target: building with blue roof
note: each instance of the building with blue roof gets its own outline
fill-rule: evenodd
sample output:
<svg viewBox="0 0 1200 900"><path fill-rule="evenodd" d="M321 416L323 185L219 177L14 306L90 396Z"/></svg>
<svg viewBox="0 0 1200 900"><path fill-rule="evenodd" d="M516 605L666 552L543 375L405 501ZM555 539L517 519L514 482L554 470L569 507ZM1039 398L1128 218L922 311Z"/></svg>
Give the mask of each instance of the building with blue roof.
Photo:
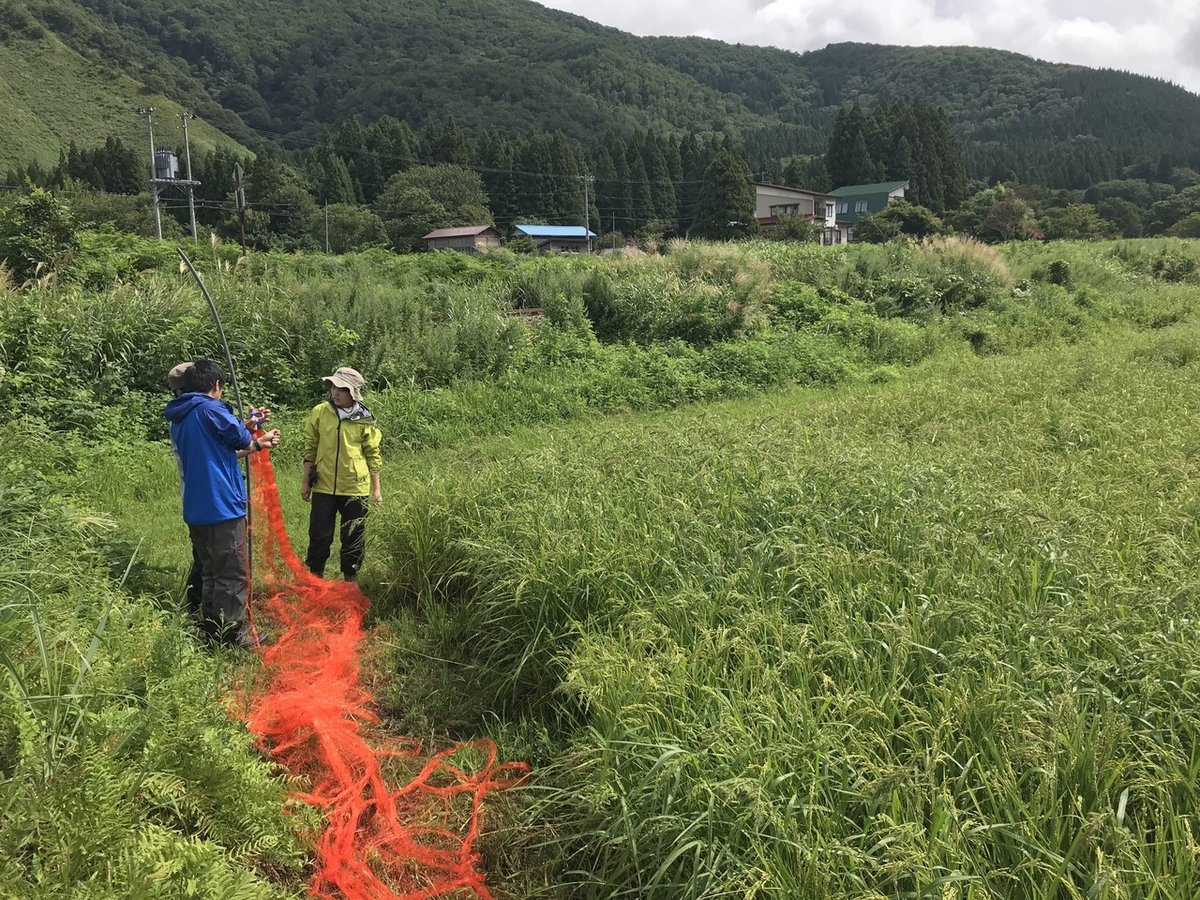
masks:
<svg viewBox="0 0 1200 900"><path fill-rule="evenodd" d="M590 252L591 242L597 235L584 226L560 226L529 224L513 224L510 238L527 237L533 240L539 252L565 253L570 252Z"/></svg>

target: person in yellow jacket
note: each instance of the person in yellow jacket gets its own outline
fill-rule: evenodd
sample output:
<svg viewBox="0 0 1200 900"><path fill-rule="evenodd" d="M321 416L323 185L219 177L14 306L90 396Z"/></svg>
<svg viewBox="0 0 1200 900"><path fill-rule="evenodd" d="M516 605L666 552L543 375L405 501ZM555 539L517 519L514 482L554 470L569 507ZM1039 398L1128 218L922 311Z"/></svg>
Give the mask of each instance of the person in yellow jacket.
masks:
<svg viewBox="0 0 1200 900"><path fill-rule="evenodd" d="M322 577L330 554L336 520L340 514L341 570L346 581L355 581L363 560L368 495L382 505L380 474L382 463L380 451L381 433L371 412L362 402L363 377L357 370L343 366L322 381L329 390L329 398L312 409L305 424L305 447L301 498L311 503L308 550L305 562L310 571Z"/></svg>

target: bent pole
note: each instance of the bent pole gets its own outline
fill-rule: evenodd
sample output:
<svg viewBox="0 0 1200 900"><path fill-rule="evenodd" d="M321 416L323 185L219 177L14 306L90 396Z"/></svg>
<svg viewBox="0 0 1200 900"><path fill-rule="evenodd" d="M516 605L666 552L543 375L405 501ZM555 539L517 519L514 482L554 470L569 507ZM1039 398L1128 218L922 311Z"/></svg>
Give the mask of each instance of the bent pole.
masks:
<svg viewBox="0 0 1200 900"><path fill-rule="evenodd" d="M239 419L244 422L245 418L238 381L230 349L216 305L205 284L204 280L182 248L178 248L177 252L183 263L196 281L214 319L225 357L229 378L238 412ZM248 572L252 577L253 569L253 559L252 540L247 540L247 562ZM248 499L251 492L251 480L249 460L248 456L243 459L245 466L245 475ZM247 502L247 532L253 534L252 504Z"/></svg>
<svg viewBox="0 0 1200 900"><path fill-rule="evenodd" d="M229 345L226 338L217 308L200 274L196 269L182 248L178 248L177 252L183 263L196 281L214 319L226 360L230 384L232 386L239 417L245 420L240 394L240 390Z"/></svg>

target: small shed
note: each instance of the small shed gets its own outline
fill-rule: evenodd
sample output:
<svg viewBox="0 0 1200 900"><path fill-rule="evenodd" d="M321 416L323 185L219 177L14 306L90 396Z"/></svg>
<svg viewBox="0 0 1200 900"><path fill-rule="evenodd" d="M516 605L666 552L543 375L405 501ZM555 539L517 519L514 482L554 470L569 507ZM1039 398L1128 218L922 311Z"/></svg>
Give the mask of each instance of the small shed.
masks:
<svg viewBox="0 0 1200 900"><path fill-rule="evenodd" d="M533 240L539 252L588 252L590 242L596 238L596 234L583 226L559 226L524 224L514 224L511 237L527 237Z"/></svg>
<svg viewBox="0 0 1200 900"><path fill-rule="evenodd" d="M424 236L428 250L453 250L470 253L482 253L501 248L501 233L491 225L477 225L475 226L451 227L434 230Z"/></svg>

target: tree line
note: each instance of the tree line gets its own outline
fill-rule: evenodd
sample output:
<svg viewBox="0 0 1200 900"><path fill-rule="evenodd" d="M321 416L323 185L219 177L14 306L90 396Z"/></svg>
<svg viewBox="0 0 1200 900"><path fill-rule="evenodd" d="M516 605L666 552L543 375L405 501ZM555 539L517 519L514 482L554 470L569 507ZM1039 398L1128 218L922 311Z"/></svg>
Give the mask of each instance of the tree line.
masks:
<svg viewBox="0 0 1200 900"><path fill-rule="evenodd" d="M331 249L347 244L390 243L397 249L419 249L421 235L431 228L462 224L495 224L504 231L518 221L579 226L586 220L594 232L619 237L684 234L713 220L721 230L731 217L701 203L706 175L714 160L733 167L749 186L750 170L741 149L728 137L686 135L679 137L638 130L624 138L610 131L592 148L572 144L560 133L534 132L514 140L492 129L471 143L450 117L417 133L404 123L386 116L368 125L353 118L300 152L291 154L265 143L251 159L223 149L193 156L197 217L202 226L231 235L238 233L230 177L235 165L242 164L250 210L246 222L247 239L256 246L324 246L327 223ZM81 151L72 144L49 171L35 163L7 172L5 185L18 188L26 182L55 189L90 189L128 195L144 190L148 161L113 137L100 147ZM186 222L186 205L167 197L163 203L174 220ZM747 219L748 210L732 218Z"/></svg>
<svg viewBox="0 0 1200 900"><path fill-rule="evenodd" d="M239 235L231 175L235 165L243 165L249 206L245 231L251 246L343 250L378 244L402 251L423 249L422 235L437 227L492 223L504 233L516 222L588 226L613 244L632 239L649 244L675 234L727 239L755 232L753 179L824 192L845 184L908 180L907 203L859 226L864 239L885 239L898 233L929 234L950 228L985 239L1188 233L1200 176L1187 167L1139 162L1075 192L1023 185L1011 177L990 183L966 178L966 152L942 110L916 102L866 109L856 102L839 109L823 153L764 158L762 142L749 148L729 135L674 135L636 130L622 137L611 130L591 145L573 144L562 133L534 131L515 139L491 128L472 141L450 117L417 131L390 116L366 125L353 118L292 153L267 143L250 159L223 148L193 157L198 221L205 228L228 237ZM82 149L69 144L52 170L34 164L7 172L5 184L16 189L28 182L49 188L123 195L124 199L83 198L75 205L91 218L131 230L148 228L144 187L149 164L142 154L110 136L100 147ZM168 231L187 222L186 202L164 196ZM809 228L783 228L784 235L810 236Z"/></svg>

